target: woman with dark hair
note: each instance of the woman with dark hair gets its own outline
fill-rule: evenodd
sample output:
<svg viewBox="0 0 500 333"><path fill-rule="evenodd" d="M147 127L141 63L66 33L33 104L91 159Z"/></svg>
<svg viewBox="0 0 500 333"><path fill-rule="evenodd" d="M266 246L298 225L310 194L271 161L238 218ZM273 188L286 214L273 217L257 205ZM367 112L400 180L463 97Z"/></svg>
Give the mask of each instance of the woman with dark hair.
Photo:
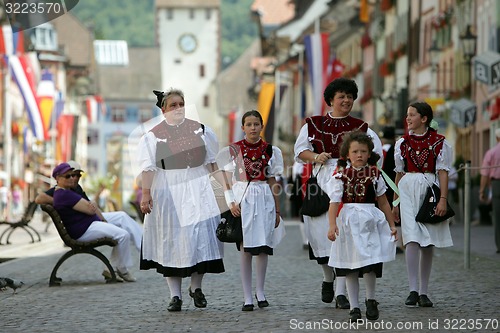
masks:
<svg viewBox="0 0 500 333"><path fill-rule="evenodd" d="M208 174L216 170L215 158L218 150L218 142L213 130L196 121L185 118L184 95L180 90L172 89L166 92L154 91L158 100L156 105L161 108L165 119L144 135L139 142L138 159L141 171L142 189L141 210L145 215L140 267L143 270L154 269L165 277L171 294L171 300L167 310L171 312L181 311L182 301L182 294L181 290L182 278L190 277L189 296L193 298L195 307L202 308L207 307L207 301L202 291L202 279L206 273L224 273L223 256L223 245L216 237L216 229L220 220L220 214Z"/></svg>
<svg viewBox="0 0 500 333"><path fill-rule="evenodd" d="M314 163L313 173L317 176L319 186L324 190L326 185L330 181L335 170L343 135L354 130L359 130L367 134L373 140L375 152L382 157L382 147L380 139L374 131L369 128L367 123L360 119L349 116L358 94L358 88L354 80L343 78L338 78L331 82L324 91L324 102L333 109L324 116L314 116L307 118L299 134L294 147L295 160L302 163ZM336 306L348 310L350 306L345 294L345 277L338 278L335 293L333 288L334 274L332 267L328 266L329 257L332 243L327 237L329 226L327 212L321 212L320 216L314 217L304 215L304 220L308 233L307 237L310 245L310 260L316 260L323 270L322 295L322 302L331 303L336 293Z"/></svg>
<svg viewBox="0 0 500 333"><path fill-rule="evenodd" d="M430 125L433 121L433 112L431 106L424 102L414 102L408 107L406 119L409 132L396 142L395 146L396 184L398 186L400 203L394 206L393 211L396 217L401 220L402 236L406 249L405 253L410 293L404 304L408 306L432 307L433 303L427 297L429 279L431 271L434 246L441 247L448 247L453 245L448 220L437 224L424 224L416 221L416 216L423 202L428 187L434 183L438 184L441 190L441 197L436 209L436 215L440 216L446 214L448 190L448 173L452 164L452 149L449 143ZM393 199L397 199L396 192ZM420 287L418 280L420 276Z"/></svg>
<svg viewBox="0 0 500 333"><path fill-rule="evenodd" d="M263 126L263 120L259 112L254 109L245 113L242 117L242 129L245 135L244 139L229 145L229 160L217 159L225 165L220 165L220 169L223 169L231 175L231 181L225 182L225 193L226 202L233 216L242 216L243 241L236 245L240 253L240 269L244 298L243 311L253 311L254 307L252 291L252 259L255 258L256 283L256 291L254 295L259 309L269 306L264 290L265 279L269 256L273 254L273 249L278 243L280 239L279 235L283 236L283 226L281 220L279 199L280 187L275 178L283 173L283 161L282 154L279 148L265 142L260 136Z"/></svg>

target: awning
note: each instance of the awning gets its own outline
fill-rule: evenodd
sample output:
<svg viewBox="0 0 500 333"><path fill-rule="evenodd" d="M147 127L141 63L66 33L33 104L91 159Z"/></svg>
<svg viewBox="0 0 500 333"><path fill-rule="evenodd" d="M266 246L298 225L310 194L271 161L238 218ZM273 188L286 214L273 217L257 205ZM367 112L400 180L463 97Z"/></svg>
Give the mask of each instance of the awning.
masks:
<svg viewBox="0 0 500 333"><path fill-rule="evenodd" d="M489 85L495 85L500 83L500 54L496 52L487 51L477 56L473 59L474 73L474 79Z"/></svg>
<svg viewBox="0 0 500 333"><path fill-rule="evenodd" d="M464 128L469 126L475 123L476 117L476 104L470 100L465 98L462 98L452 103L451 108L451 122L452 122L459 127L463 127Z"/></svg>

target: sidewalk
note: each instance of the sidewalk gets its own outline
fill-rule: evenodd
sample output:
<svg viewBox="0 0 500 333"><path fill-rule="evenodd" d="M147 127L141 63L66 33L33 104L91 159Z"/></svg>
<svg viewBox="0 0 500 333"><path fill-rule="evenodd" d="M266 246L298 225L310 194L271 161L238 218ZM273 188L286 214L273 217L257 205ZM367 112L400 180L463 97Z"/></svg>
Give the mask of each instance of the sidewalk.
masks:
<svg viewBox="0 0 500 333"><path fill-rule="evenodd" d="M183 279L183 312L170 314L166 310L169 299L168 288L164 279L154 271L139 271L137 265L133 272L138 279L136 283L105 284L101 276L103 265L92 256L79 254L66 261L58 272L64 283L59 287L48 287L49 273L65 249L58 238L54 239L55 229L49 227L49 235L42 234L42 246L7 245L24 249L19 251L20 258L0 264L0 275L22 280L26 284L15 294L10 290L0 293L0 304L3 316L0 332L244 332L288 332L292 331L323 332L348 332L353 327L347 327L348 310L335 309L334 304L321 303L320 296L322 273L318 265L308 259L308 252L302 248L298 223L294 221L286 223L287 234L269 261L266 282L266 293L270 304L269 308L245 312L240 311L243 299L239 274L239 255L234 246L225 244L225 273L205 276L203 289L208 301L207 309L196 309L187 293L189 279ZM408 308L403 305L408 292L404 255L397 255L396 260L384 265L384 276L377 281L377 299L380 303L380 320L365 323L353 331L368 331L375 326L380 332L437 331L452 331L445 326L455 324L459 328L462 320L470 320L471 329L452 329L456 332L498 332L500 327L492 328L495 321L489 323L490 329L484 329L487 319L500 320L498 309L498 277L500 273L500 255L493 256L488 246L491 228L474 225L471 232L474 254L471 258L471 270L464 269L460 238L462 224L452 226L455 244L452 249L436 249L429 295L435 304L434 308ZM364 319L364 285L361 279L360 303ZM101 247L102 252L109 256L110 247ZM138 263L139 253L133 249L133 257ZM3 244L0 248L0 258L6 248ZM52 253L40 255L41 248ZM483 328L479 329L477 323L482 323Z"/></svg>

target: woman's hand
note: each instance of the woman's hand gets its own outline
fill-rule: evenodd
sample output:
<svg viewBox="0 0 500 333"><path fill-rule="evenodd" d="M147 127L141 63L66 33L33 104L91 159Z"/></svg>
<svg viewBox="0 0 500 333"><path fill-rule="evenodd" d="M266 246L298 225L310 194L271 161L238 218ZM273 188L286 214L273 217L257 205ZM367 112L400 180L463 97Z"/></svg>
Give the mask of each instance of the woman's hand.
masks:
<svg viewBox="0 0 500 333"><path fill-rule="evenodd" d="M328 233L328 239L334 242L339 235L339 230L337 226L338 225L334 225L334 226L329 228Z"/></svg>
<svg viewBox="0 0 500 333"><path fill-rule="evenodd" d="M281 218L279 214L280 214L277 210L276 212L275 227L276 229L279 226Z"/></svg>
<svg viewBox="0 0 500 333"><path fill-rule="evenodd" d="M238 204L237 206L235 202L231 202L231 204L229 205L231 213L235 217L241 216L241 210Z"/></svg>
<svg viewBox="0 0 500 333"><path fill-rule="evenodd" d="M391 227L390 230L391 230L391 234L394 238L394 241L397 241L398 240L398 236L396 227Z"/></svg>
<svg viewBox="0 0 500 333"><path fill-rule="evenodd" d="M443 216L446 214L447 208L447 202L445 198L441 197L436 207L435 214L435 215L439 216Z"/></svg>
<svg viewBox="0 0 500 333"><path fill-rule="evenodd" d="M323 152L319 154L317 154L314 158L313 163L317 163L322 164L326 163L328 159L331 159L331 154L329 153Z"/></svg>
<svg viewBox="0 0 500 333"><path fill-rule="evenodd" d="M144 195L143 193L143 197L140 204L140 208L142 212L142 213L147 214L151 213L151 212L153 208L153 201L151 195Z"/></svg>

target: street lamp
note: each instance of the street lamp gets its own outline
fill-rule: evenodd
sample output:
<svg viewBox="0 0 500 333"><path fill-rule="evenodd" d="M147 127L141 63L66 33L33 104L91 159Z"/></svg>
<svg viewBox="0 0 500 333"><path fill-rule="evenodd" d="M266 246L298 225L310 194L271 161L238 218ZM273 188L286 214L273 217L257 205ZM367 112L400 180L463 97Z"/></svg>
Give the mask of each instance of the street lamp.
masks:
<svg viewBox="0 0 500 333"><path fill-rule="evenodd" d="M437 45L437 40L434 39L431 46L428 50L430 56L431 70L435 72L439 67L439 63L441 48L440 49Z"/></svg>
<svg viewBox="0 0 500 333"><path fill-rule="evenodd" d="M462 49L464 57L466 60L468 65L470 65L470 62L473 56L475 55L476 51L476 46L477 36L472 33L471 29L471 25L467 25L465 34L464 34L459 37L461 42Z"/></svg>

